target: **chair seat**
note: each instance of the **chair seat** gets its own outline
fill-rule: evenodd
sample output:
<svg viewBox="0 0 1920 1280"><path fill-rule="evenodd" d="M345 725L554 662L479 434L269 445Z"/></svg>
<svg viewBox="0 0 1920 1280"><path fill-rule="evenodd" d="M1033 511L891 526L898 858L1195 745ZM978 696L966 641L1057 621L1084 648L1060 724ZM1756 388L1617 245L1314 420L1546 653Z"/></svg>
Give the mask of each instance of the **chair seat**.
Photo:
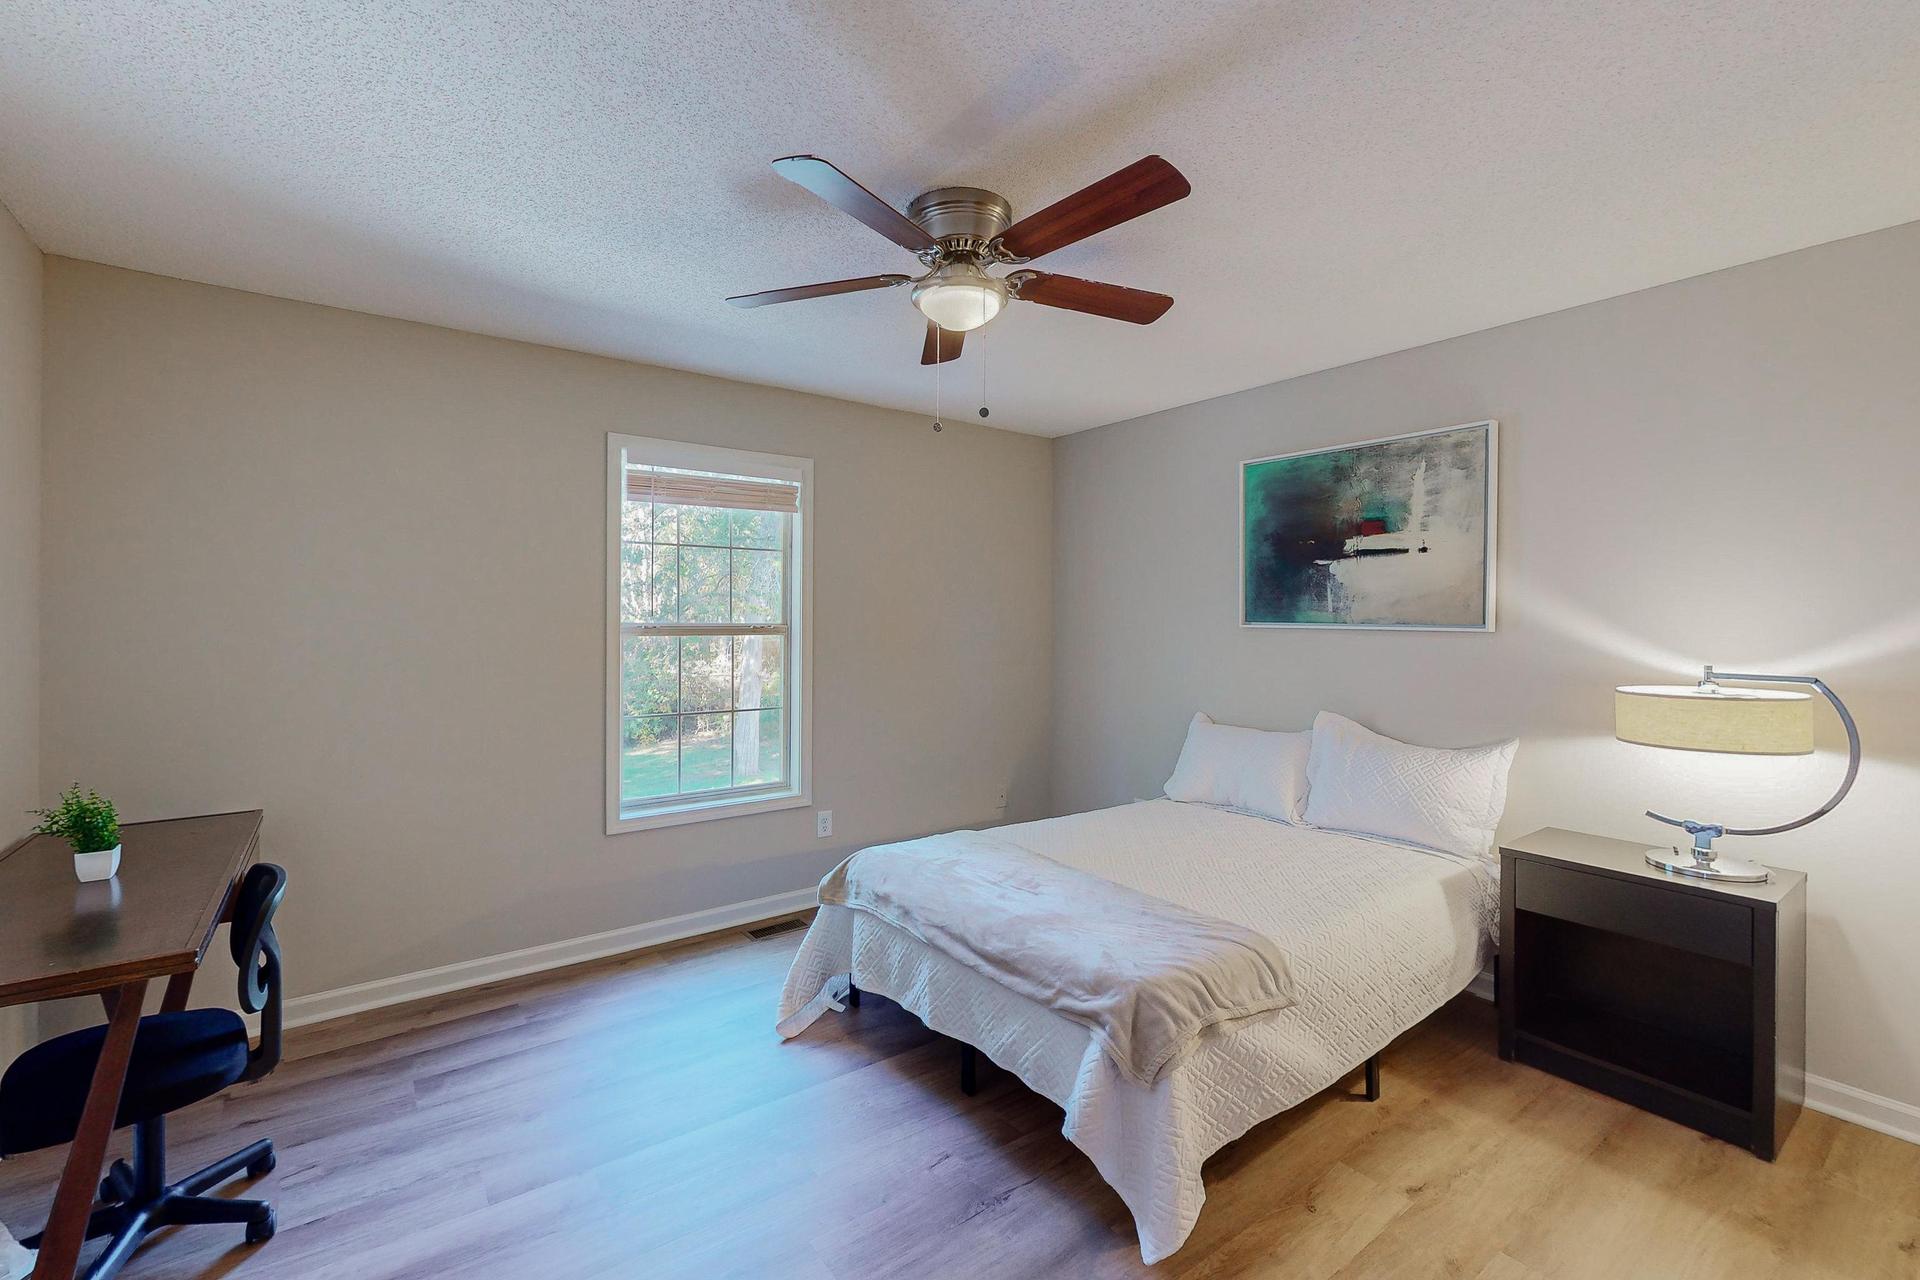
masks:
<svg viewBox="0 0 1920 1280"><path fill-rule="evenodd" d="M118 1128L149 1120L219 1093L244 1078L248 1065L249 1039L243 1018L228 1010L208 1009L149 1015L139 1022L116 1124ZM0 1080L0 1155L15 1155L72 1141L107 1031L104 1025L64 1035L35 1046L15 1060Z"/></svg>

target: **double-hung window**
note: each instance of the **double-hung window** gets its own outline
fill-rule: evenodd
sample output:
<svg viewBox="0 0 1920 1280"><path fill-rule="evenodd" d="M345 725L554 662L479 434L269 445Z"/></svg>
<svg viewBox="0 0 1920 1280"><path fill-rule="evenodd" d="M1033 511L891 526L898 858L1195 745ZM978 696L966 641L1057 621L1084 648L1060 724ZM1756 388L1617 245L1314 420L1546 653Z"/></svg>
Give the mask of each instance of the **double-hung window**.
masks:
<svg viewBox="0 0 1920 1280"><path fill-rule="evenodd" d="M805 544L812 464L804 459L612 434L609 438L609 483L607 792L609 833L807 804Z"/></svg>

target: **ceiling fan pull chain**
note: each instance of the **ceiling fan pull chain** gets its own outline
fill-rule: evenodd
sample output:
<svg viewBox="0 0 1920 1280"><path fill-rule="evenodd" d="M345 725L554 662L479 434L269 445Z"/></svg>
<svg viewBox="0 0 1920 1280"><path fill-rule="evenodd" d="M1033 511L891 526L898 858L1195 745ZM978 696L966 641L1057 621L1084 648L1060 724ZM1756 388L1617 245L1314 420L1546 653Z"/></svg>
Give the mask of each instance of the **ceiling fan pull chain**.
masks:
<svg viewBox="0 0 1920 1280"><path fill-rule="evenodd" d="M941 419L941 372L940 341L943 331L937 325L933 326L935 353L935 415L932 429L937 433L943 430Z"/></svg>
<svg viewBox="0 0 1920 1280"><path fill-rule="evenodd" d="M985 348L987 336L983 330L980 335L978 347L979 355L979 417L985 419L990 415L986 402L987 398L987 358Z"/></svg>

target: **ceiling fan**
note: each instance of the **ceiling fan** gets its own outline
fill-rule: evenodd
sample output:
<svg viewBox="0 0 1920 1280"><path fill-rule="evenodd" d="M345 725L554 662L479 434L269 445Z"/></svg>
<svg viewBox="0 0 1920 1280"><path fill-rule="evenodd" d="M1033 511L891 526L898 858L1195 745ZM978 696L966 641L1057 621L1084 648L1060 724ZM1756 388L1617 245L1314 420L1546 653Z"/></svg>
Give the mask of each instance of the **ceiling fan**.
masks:
<svg viewBox="0 0 1920 1280"><path fill-rule="evenodd" d="M1018 270L997 278L987 268L1002 265L1017 266L1186 197L1192 189L1186 179L1162 157L1152 154L1017 222L1007 199L991 191L970 187L941 187L915 196L904 215L830 163L813 155L796 155L772 161L776 172L915 254L928 269L921 276L886 274L778 289L726 298L731 305L745 308L910 284L913 304L928 318L921 364L944 363L960 356L965 333L988 323L1013 299L1141 324L1153 323L1173 305L1168 295L1038 271Z"/></svg>

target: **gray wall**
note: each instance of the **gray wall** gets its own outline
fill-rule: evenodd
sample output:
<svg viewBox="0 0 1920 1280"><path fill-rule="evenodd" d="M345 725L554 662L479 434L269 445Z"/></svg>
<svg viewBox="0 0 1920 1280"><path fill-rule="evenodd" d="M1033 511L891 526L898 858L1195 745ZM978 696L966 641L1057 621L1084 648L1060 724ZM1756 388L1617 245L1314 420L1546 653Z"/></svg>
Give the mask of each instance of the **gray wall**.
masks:
<svg viewBox="0 0 1920 1280"><path fill-rule="evenodd" d="M1003 789L1014 820L1046 808L1051 624L1051 447L1047 441L958 424L935 436L920 417L53 258L47 261L43 774L83 780L116 797L129 819L260 805L266 810L265 852L292 872L284 933L296 996L807 887L853 846L994 819ZM605 434L612 430L813 457L816 461L814 799L837 814L834 839L815 840L812 811L799 810L606 837L602 803Z"/></svg>
<svg viewBox="0 0 1920 1280"><path fill-rule="evenodd" d="M5 208L0 205L0 852L4 852L32 826L25 810L39 805L39 592L42 311L43 257ZM30 1010L17 1006L0 1010L0 1065L10 1060L30 1035Z"/></svg>
<svg viewBox="0 0 1920 1280"><path fill-rule="evenodd" d="M1668 833L1638 815L1649 805L1749 825L1784 819L1813 806L1839 779L1838 730L1816 756L1782 761L1684 755L1627 746L1611 739L1611 687L1623 682L1686 677L1700 664L1825 675L1856 711L1868 752L1856 793L1834 815L1794 835L1727 846L1810 872L1810 1070L1871 1092L1920 1105L1919 865L1913 829L1920 802L1920 563L1913 533L1920 480L1920 227L1917 223L1071 436L1057 443L1054 808L1068 812L1159 793L1193 710L1257 727L1304 728L1325 707L1414 742L1456 745L1520 736L1505 833L1554 824L1654 842ZM1237 624L1237 465L1242 459L1491 417L1502 423L1498 630L1494 635L1241 629Z"/></svg>

